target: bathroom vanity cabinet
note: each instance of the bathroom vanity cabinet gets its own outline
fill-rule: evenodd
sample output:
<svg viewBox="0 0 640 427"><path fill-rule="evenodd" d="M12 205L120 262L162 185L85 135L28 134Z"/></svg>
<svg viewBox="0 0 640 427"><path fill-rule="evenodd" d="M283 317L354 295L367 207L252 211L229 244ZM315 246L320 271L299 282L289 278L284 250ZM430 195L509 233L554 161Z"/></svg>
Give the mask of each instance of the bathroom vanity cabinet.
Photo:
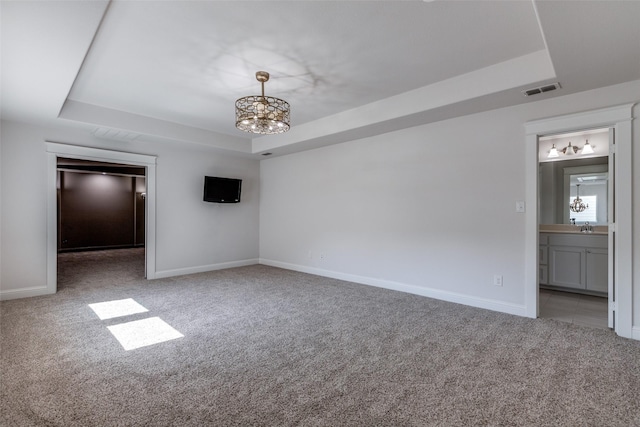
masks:
<svg viewBox="0 0 640 427"><path fill-rule="evenodd" d="M608 243L606 234L577 233L540 233L540 250L539 254L540 274L540 286L548 288L556 288L560 290L602 295L608 292L608 252L607 247Z"/></svg>

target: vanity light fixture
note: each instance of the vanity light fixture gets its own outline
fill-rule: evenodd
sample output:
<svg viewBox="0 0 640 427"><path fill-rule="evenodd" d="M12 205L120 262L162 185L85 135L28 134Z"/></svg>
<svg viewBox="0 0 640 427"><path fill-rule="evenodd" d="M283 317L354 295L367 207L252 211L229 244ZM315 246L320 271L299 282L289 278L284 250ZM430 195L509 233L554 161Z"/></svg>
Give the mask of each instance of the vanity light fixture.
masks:
<svg viewBox="0 0 640 427"><path fill-rule="evenodd" d="M581 148L573 145L570 141L567 146L559 150L554 143L548 153L547 158L558 158L561 152L564 155L571 155L578 154L578 151L582 155L594 154L593 146L585 139L585 145Z"/></svg>
<svg viewBox="0 0 640 427"><path fill-rule="evenodd" d="M573 212L579 213L584 211L589 208L588 204L585 205L582 201L582 200L579 196L579 190L580 184L576 184L576 197L570 205L570 210Z"/></svg>
<svg viewBox="0 0 640 427"><path fill-rule="evenodd" d="M593 154L594 152L593 148L589 143L587 139L582 149L581 154Z"/></svg>
<svg viewBox="0 0 640 427"><path fill-rule="evenodd" d="M256 79L261 83L262 91L262 95L254 95L243 97L237 100L235 104L236 127L240 130L247 132L258 134L276 134L283 133L289 130L290 126L290 107L289 103L281 99L264 95L264 83L269 80L269 73L259 70L256 74Z"/></svg>

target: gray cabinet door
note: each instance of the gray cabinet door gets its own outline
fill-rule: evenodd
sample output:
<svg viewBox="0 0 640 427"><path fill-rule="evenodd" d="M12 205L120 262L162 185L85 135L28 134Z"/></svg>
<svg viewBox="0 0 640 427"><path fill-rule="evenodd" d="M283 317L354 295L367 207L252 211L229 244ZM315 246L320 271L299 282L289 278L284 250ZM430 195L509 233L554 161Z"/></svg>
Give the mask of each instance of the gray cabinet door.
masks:
<svg viewBox="0 0 640 427"><path fill-rule="evenodd" d="M549 246L549 285L580 289L586 289L586 250L580 247L558 246Z"/></svg>
<svg viewBox="0 0 640 427"><path fill-rule="evenodd" d="M607 249L590 248L586 250L586 288L589 290L601 292L608 292L608 253Z"/></svg>
<svg viewBox="0 0 640 427"><path fill-rule="evenodd" d="M539 284L544 285L548 285L548 266L546 265L539 265Z"/></svg>

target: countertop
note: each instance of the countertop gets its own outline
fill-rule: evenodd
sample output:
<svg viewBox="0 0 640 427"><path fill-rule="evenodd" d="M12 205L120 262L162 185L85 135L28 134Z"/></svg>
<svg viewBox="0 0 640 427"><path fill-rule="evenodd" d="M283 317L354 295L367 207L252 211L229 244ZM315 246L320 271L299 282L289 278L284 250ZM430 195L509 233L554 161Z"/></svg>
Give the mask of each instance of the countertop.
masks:
<svg viewBox="0 0 640 427"><path fill-rule="evenodd" d="M580 229L581 225L557 224L539 224L539 233L552 233L575 234L583 234L604 235L608 235L608 226L593 226L593 232L581 232Z"/></svg>

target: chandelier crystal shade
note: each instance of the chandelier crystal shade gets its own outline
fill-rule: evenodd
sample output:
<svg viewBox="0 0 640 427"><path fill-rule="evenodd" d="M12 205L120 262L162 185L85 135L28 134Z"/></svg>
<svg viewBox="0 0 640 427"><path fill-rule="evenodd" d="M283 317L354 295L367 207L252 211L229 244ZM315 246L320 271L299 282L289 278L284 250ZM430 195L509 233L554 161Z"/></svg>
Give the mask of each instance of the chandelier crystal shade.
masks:
<svg viewBox="0 0 640 427"><path fill-rule="evenodd" d="M290 128L290 107L289 103L281 99L264 95L264 83L269 80L269 74L263 70L256 72L256 79L261 83L262 89L262 94L243 97L236 101L236 127L240 130L247 132L258 134L277 134L287 132Z"/></svg>
<svg viewBox="0 0 640 427"><path fill-rule="evenodd" d="M579 189L580 185L578 184L576 187L576 197L570 205L570 209L572 212L579 213L584 211L589 207L587 203L586 206L582 201L582 200L579 196Z"/></svg>

